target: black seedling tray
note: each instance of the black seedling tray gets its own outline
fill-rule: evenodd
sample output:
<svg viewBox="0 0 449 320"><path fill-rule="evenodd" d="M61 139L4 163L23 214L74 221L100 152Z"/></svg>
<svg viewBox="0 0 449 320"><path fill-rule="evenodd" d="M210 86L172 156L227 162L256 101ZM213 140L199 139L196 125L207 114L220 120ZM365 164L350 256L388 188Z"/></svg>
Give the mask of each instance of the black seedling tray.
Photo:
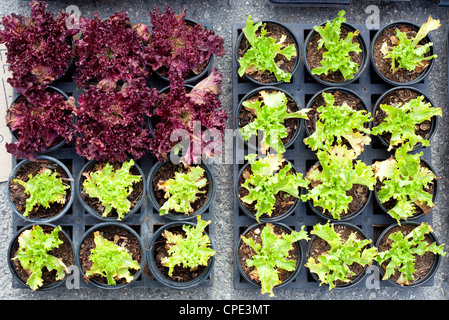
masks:
<svg viewBox="0 0 449 320"><path fill-rule="evenodd" d="M361 214L345 222L353 223L362 229L368 238L372 239L374 245L378 237L387 226L397 222L379 208L372 194L366 207ZM357 81L342 87L352 90L362 98L371 113L378 98L393 86L382 81L369 63ZM302 57L298 68L292 77L291 83L283 83L277 86L289 92L297 100L300 109L305 107L314 94L326 87L313 79L307 71L304 64L304 57ZM295 143L285 151L284 157L293 163L297 170L304 175L307 171L317 160L315 153L305 146L303 140L305 136L304 121L302 131ZM301 201L293 214L280 221L298 232L304 224L309 233L315 224L327 222L312 211L307 203ZM239 66L234 53L233 66L233 116L237 117L237 110L241 99L250 91L259 86L237 75ZM303 259L301 269L295 279L282 288L323 288L328 289L325 285L319 287L319 283L312 278L311 274L304 265L307 261L307 243L303 241ZM390 154L376 136L372 136L372 144L364 146L364 151L359 158L369 165L378 160L383 160L389 158ZM236 133L234 140L233 171L234 185L238 179L238 175L245 162L241 154L258 153L255 149L244 145L242 137ZM256 220L249 217L240 209L237 198L235 193L233 206L234 218L234 251L243 230L254 224ZM297 38L302 50L305 39L315 25L309 24L285 24L294 34ZM261 290L241 277L236 261L234 267L234 289L248 289ZM363 25L354 25L359 30L360 34L364 39L368 49L377 30L369 30ZM245 23L234 23L232 31L233 46L235 51L236 42ZM429 94L428 80L424 79L423 81L412 86L427 95ZM430 163L431 151L429 146L416 151L424 153L423 158ZM427 216L423 216L413 221L432 223L432 212ZM394 286L388 281L381 281L380 286ZM423 285L431 286L435 282L431 279ZM365 286L365 281L361 280L355 287Z"/></svg>
<svg viewBox="0 0 449 320"><path fill-rule="evenodd" d="M59 219L50 223L56 225L60 225L68 234L71 238L75 252L81 240L82 235L93 226L103 222L86 211L76 196L76 190L73 190L74 201L72 206L66 214ZM141 208L133 215L118 222L128 225L140 235L146 250L152 236L158 228L173 221L168 218L159 216L159 214L153 207L147 193L146 192ZM88 160L78 155L73 146L64 145L62 148L46 154L59 160L67 166L75 180L75 186L77 185L80 172L83 167ZM66 75L51 85L60 89L69 95L73 95L77 103L79 95L83 93L82 89L78 88L73 80L74 68L73 66ZM142 275L127 287L145 288L158 287L164 287L150 274L146 261ZM214 201L212 201L209 207L201 216L203 220L212 221L206 229L211 239L212 243L215 243L214 229ZM145 181L147 179L152 166L158 161L149 153L135 162L143 169ZM163 81L154 74L148 81L149 86L159 90L169 85L169 83ZM12 230L14 234L25 225L32 224L25 221L13 213L12 222ZM209 276L200 286L212 286L214 275L213 269ZM92 284L87 284L83 279L80 279L80 288L95 288ZM212 30L212 24L208 21L199 21L205 27ZM25 287L13 278L13 288L22 288ZM214 171L213 164L207 166L214 178ZM12 158L13 169L18 162L13 156ZM196 223L196 217L187 221ZM203 79L198 79L193 85ZM65 288L64 283L61 287Z"/></svg>

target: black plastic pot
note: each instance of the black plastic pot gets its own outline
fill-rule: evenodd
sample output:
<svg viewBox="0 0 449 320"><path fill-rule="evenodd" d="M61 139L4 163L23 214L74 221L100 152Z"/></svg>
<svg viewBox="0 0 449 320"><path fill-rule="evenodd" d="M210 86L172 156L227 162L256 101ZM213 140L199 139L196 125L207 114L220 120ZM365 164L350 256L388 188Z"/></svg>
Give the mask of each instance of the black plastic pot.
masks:
<svg viewBox="0 0 449 320"><path fill-rule="evenodd" d="M199 166L204 169L205 176L209 183L208 193L207 198L205 202L199 209L188 215L184 215L183 213L178 213L168 212L165 216L170 219L178 221L181 220L188 220L192 219L198 215L203 214L209 207L214 197L215 189L215 182L214 178L209 169L202 161L200 164L192 164L192 166ZM154 177L157 172L162 166L170 161L170 160L164 162L156 162L151 169L146 182L147 184L147 190L152 206L158 213L161 207L161 206L158 202L153 191L153 187L152 185Z"/></svg>
<svg viewBox="0 0 449 320"><path fill-rule="evenodd" d="M152 139L153 138L155 137L154 133L154 129L155 129L152 122L152 118L147 116L146 119L147 127L149 128ZM160 90L161 95L162 94L167 93L170 91L170 86L167 86ZM187 92L189 92L195 87L192 85L188 84L184 84L184 88L185 87ZM151 110L151 113L153 113L153 110Z"/></svg>
<svg viewBox="0 0 449 320"><path fill-rule="evenodd" d="M34 224L30 224L21 228L13 237L9 244L7 254L8 262L8 266L13 277L19 283L25 287L31 289L21 277L17 271L14 266L14 262L12 260L15 249L18 247L18 239L22 232L32 228ZM55 288L63 284L67 277L62 280L56 281L57 282L49 283L45 284L37 289L37 291L47 291ZM72 241L68 234L62 229L59 233L59 237L61 240L61 234L66 238L72 249L73 262L75 258L75 253ZM37 223L42 227L48 226L47 227L55 228L58 226L48 223Z"/></svg>
<svg viewBox="0 0 449 320"><path fill-rule="evenodd" d="M301 59L301 55L300 44L298 40L292 31L285 25L279 22L275 21L267 20L263 20L261 24L272 24L285 30L286 34L294 41L296 49L297 54L295 63L293 68L290 73L293 77L300 63ZM263 83L255 80L245 74L244 73L244 78L260 86L273 86L278 85L284 83L284 81L279 81L268 83ZM236 60L238 66L239 66L239 62L238 49L242 40L243 40L244 34L242 30L236 42L234 49L234 57ZM255 22L255 24L259 22Z"/></svg>
<svg viewBox="0 0 449 320"><path fill-rule="evenodd" d="M367 266L365 266L362 272L354 279L351 282L339 284L336 284L335 289L345 289L356 286L359 282L360 283L365 276ZM337 226L342 226L347 227L352 229L363 236L365 239L369 239L366 235L362 230L362 229L355 225L351 223L345 222L334 222L330 225ZM307 258L310 258L310 252L312 244L317 238L317 235L313 235L310 240L308 244L307 253ZM321 282L316 274L309 271L308 271L316 282ZM368 245L372 248L372 243Z"/></svg>
<svg viewBox="0 0 449 320"><path fill-rule="evenodd" d="M416 78L410 81L406 82L398 82L390 79L381 73L376 64L374 60L374 46L377 39L384 30L397 26L404 25L410 27L417 32L418 32L421 27L417 25L408 21L395 21L384 26L384 27L377 31L374 37L371 42L370 55L371 64L376 72L382 80L391 85L396 86L405 86L415 84L420 82L424 80L429 74L434 66L434 59L429 60L429 66ZM422 41L426 43L433 42L428 34ZM434 55L434 49L432 45L429 51L429 55Z"/></svg>
<svg viewBox="0 0 449 320"><path fill-rule="evenodd" d="M235 187L234 191L236 200L238 203L240 208L246 215L252 219L256 220L256 216L247 209L243 204L239 196L238 188L240 179L243 172L247 167L250 163L248 162L243 166L239 172L238 177L235 182ZM260 222L275 222L283 220L294 212L299 204L299 198L297 198L294 203L287 211L280 215L273 217L266 216L262 215L259 219ZM287 160L285 162L292 164L292 169L296 172L300 172L295 168L294 164Z"/></svg>
<svg viewBox="0 0 449 320"><path fill-rule="evenodd" d="M126 283L118 283L118 281L116 285L108 285L107 282L103 283L94 279L89 279L89 283L96 287L103 289L112 290L117 289L121 289L130 285L136 281L142 274L146 259L145 258L145 248L142 240L139 234L133 229L129 226L125 224L117 222L103 222L93 226L84 233L81 238L77 247L76 254L74 261L75 261L80 271L80 276L85 278L85 273L81 265L80 258L80 251L82 247L84 242L90 235L96 231L106 228L111 227L116 227L124 229L137 239L139 243L141 255L141 259L139 263L140 268L133 276L133 281Z"/></svg>
<svg viewBox="0 0 449 320"><path fill-rule="evenodd" d="M432 279L438 269L441 259L440 254L435 254L433 263L432 267L428 273L422 278L413 282L409 285L402 286L392 279L390 278L386 280L392 284L397 287L415 287L420 286ZM381 242L383 237L392 229L399 226L398 224L392 224L385 229L378 238L376 242L376 247L379 248ZM401 222L401 226L412 225L419 226L421 223L409 221ZM430 236L432 242L434 242L439 245L438 239L434 233L431 233L427 235ZM385 274L381 266L376 262L379 267L382 279Z"/></svg>
<svg viewBox="0 0 449 320"><path fill-rule="evenodd" d="M242 103L247 100L249 100L253 96L257 94L261 91L270 91L270 90L283 92L287 98L293 100L295 103L299 112L299 104L295 98L290 93L285 90L281 88L270 86L263 86L265 87L260 87L252 90L245 95L241 100L238 106L237 111L234 117L234 128L240 128L239 123L239 117L240 111L243 106ZM303 123L301 119L297 119L298 124L295 133L289 142L284 145L285 149L286 149L294 144L300 134L301 134ZM248 141L244 139L239 130L238 130L240 138L244 141L245 145L249 146L255 150L259 150L259 148Z"/></svg>
<svg viewBox="0 0 449 320"><path fill-rule="evenodd" d="M43 152L43 154L47 154L59 149L66 144L66 140L63 140L58 143L50 147ZM46 91L53 92L51 91L56 92L64 96L65 100L69 100L69 97L65 92L60 89L56 87L50 86L46 87ZM10 107L17 102L17 100L23 96L22 94L18 94L13 100ZM11 134L14 139L12 140L18 140L18 137L16 133L11 130L11 128L9 128L9 130ZM76 117L74 115L73 118L75 122Z"/></svg>
<svg viewBox="0 0 449 320"><path fill-rule="evenodd" d="M432 199L433 203L436 203L439 187L438 183L438 179L434 179L433 184L433 195ZM384 213L388 214L388 211L383 205L380 201L377 194L377 189L375 186L374 191L374 196L375 200L378 205L382 210ZM421 211L420 213L406 219L409 220L413 220L418 219L424 216L424 212ZM434 174L435 172L431 165L425 160L421 158L421 161L425 164L423 165L427 166Z"/></svg>
<svg viewBox="0 0 449 320"><path fill-rule="evenodd" d="M87 162L81 170L78 177L76 195L85 210L97 218L103 221L108 221L110 222L119 220L117 215L117 217L113 216L104 217L101 213L98 212L92 207L85 202L82 196L83 189L82 186L85 179L83 173L89 170L93 166L98 162L94 160L90 160L92 161ZM123 220L127 219L137 212L140 208L143 202L145 196L146 190L146 183L145 176L143 171L136 162L133 166L138 170L140 175L142 179L143 188L141 197L137 204L127 213L124 215Z"/></svg>
<svg viewBox="0 0 449 320"><path fill-rule="evenodd" d="M213 63L213 59L214 59L213 55L211 55L208 63L204 70L200 73L194 76L184 79L185 84L186 83L194 83L201 79L211 70ZM155 70L151 71L156 75L156 77L166 82L170 82L169 78L165 76L162 75L159 71ZM183 18L187 25L193 26L197 24L198 22L194 20L187 18Z"/></svg>
<svg viewBox="0 0 449 320"><path fill-rule="evenodd" d="M37 159L47 160L52 162L63 169L67 175L67 176L70 181L70 189L71 193L69 201L65 205L63 209L59 214L49 218L42 218L24 217L22 213L18 210L12 200L10 192L10 184L15 177L19 169L24 165L32 161L27 160L23 160L16 165L12 171L8 179L7 189L7 193L8 201L15 214L24 220L29 222L36 223L48 223L56 220L60 218L65 215L72 205L75 194L75 185L74 180L72 175L66 166L60 161L52 157L42 155L37 157Z"/></svg>
<svg viewBox="0 0 449 320"><path fill-rule="evenodd" d="M147 248L147 263L150 271L156 280L165 286L170 288L177 289L189 289L197 286L203 283L208 278L212 271L215 260L215 255L210 258L207 266L203 272L198 276L190 281L180 282L173 279L161 272L158 267L156 261L156 248L157 244L164 240L161 239L164 230L169 230L176 227L182 227L183 225L187 225L196 226L196 223L185 221L180 221L178 222L172 222L165 225L156 230L150 240L149 244ZM214 245L212 239L210 239L210 246L213 251L214 249ZM204 233L209 236L206 232Z"/></svg>
<svg viewBox="0 0 449 320"><path fill-rule="evenodd" d="M307 36L304 43L303 52L305 66L310 75L314 78L313 79L322 84L328 86L337 86L346 85L352 83L357 80L364 71L367 65L369 60L368 55L368 49L365 42L364 38L360 34L354 38L358 40L359 44L360 42L360 47L362 51L360 54L362 59L361 63L360 63L358 72L354 76L353 78L342 82L336 83L323 80L318 75L312 74L312 70L309 65L307 61L307 48L312 36L317 32L312 29ZM344 28L354 33L357 29L353 26L347 23L342 23L342 28ZM325 22L319 26L323 26L327 23Z"/></svg>
<svg viewBox="0 0 449 320"><path fill-rule="evenodd" d="M297 276L303 264L303 258L304 256L303 247L300 241L298 241L292 244L297 249L298 253L298 258L296 261L296 268L288 278L283 281L278 285L274 287L275 289L284 287L293 281ZM239 260L238 252L241 245L243 241L242 241L240 237L235 248L234 255L235 263L238 267L240 274L247 282L255 286L260 288L262 286L257 283L248 276L244 271ZM288 233L292 233L292 228L282 223L278 222L274 222L273 225L281 228ZM257 223L250 226L243 232L241 236L245 236L248 232L257 227L265 225L265 223Z"/></svg>
<svg viewBox="0 0 449 320"><path fill-rule="evenodd" d="M373 118L373 128L375 125L375 119L376 111L380 108L380 104L384 97L393 92L397 90L409 90L414 91L418 93L418 95L423 95L425 99L433 106L436 106L433 102L428 96L418 89L413 87L405 86L398 87L392 88L387 91L381 96L379 98L374 106L372 114ZM437 130L438 126L438 117L434 116L431 120L431 126L430 131L425 139L431 142L431 141ZM389 142L385 141L381 136L382 135L377 135L378 138L383 145L387 148L389 147ZM424 147L423 145L419 143L413 147L412 151L418 150ZM398 147L393 147L393 150L397 148Z"/></svg>
<svg viewBox="0 0 449 320"><path fill-rule="evenodd" d="M360 95L353 91L349 89L341 87L329 87L324 89L323 89L314 94L310 100L308 102L306 108L309 109L311 108L313 103L316 98L320 96L324 92L328 93L332 93L336 91L340 91L354 96L360 100L362 104L363 108L366 112L370 112L366 104ZM310 132L308 128L307 121L309 120L305 119L304 120L304 125L305 129L306 137L310 136ZM371 122L368 122L368 127L371 128Z"/></svg>
<svg viewBox="0 0 449 320"><path fill-rule="evenodd" d="M314 213L321 218L325 220L329 220L335 222L346 221L354 218L359 215L364 211L371 199L373 191L369 190L367 199L363 206L356 211L350 214L342 215L341 215L339 220L334 218L332 215L329 215L325 214L319 210L313 205L313 201L312 200L308 200L307 202L309 206ZM319 164L319 162L316 162L315 165Z"/></svg>

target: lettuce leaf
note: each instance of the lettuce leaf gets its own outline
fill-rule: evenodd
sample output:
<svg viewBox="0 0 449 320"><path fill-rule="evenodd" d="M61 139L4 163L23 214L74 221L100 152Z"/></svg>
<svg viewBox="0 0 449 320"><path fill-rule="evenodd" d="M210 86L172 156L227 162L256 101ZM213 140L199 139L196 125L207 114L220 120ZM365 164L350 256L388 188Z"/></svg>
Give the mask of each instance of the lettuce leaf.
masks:
<svg viewBox="0 0 449 320"><path fill-rule="evenodd" d="M343 240L339 234L335 231L334 226L328 222L324 225L318 224L314 226L311 233L324 240L329 244L330 249L318 257L318 262L312 256L308 260L306 267L313 273L317 274L320 282L320 287L324 283L329 286L329 291L335 288L337 280L346 283L351 281L349 276L355 276L354 272L350 270L350 266L356 263L363 266L371 264L377 255L377 247L367 247L373 241L369 239L359 240L355 232L351 233L348 239Z"/></svg>
<svg viewBox="0 0 449 320"><path fill-rule="evenodd" d="M287 36L283 36L278 43L273 37L267 36L267 31L264 24L263 26L261 22L254 24L250 14L247 18L246 25L242 30L251 47L239 61L240 67L237 72L241 78L247 72L255 70L264 72L267 71L273 73L278 81L290 82L291 78L291 74L282 70L275 62L274 58L278 55L284 55L289 61L293 57L297 56L296 48L294 44L286 46L284 42ZM256 34L260 28L260 35Z"/></svg>
<svg viewBox="0 0 449 320"><path fill-rule="evenodd" d="M318 51L324 46L326 50L323 54L322 66L313 69L312 74L327 74L330 72L340 71L345 80L353 79L359 68L359 64L351 61L350 53L353 52L360 53L362 50L357 42L353 43L353 38L359 35L359 29L354 32L349 32L345 39L341 39L341 24L346 22L345 11L341 10L333 21L328 21L323 27L315 25L314 30L320 34L321 38L318 42Z"/></svg>

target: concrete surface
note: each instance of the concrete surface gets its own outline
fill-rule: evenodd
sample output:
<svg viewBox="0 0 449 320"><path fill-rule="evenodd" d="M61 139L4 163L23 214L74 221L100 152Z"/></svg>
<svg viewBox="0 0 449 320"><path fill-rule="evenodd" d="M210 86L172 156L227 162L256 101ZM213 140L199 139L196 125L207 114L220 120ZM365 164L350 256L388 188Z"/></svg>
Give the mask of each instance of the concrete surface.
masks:
<svg viewBox="0 0 449 320"><path fill-rule="evenodd" d="M269 299L268 295L263 296L257 291L238 291L233 289L233 254L232 169L231 165L216 166L217 187L215 203L216 213L216 246L215 283L212 288L199 288L181 292L165 288L157 289L126 289L118 291L105 291L98 289L69 290L62 288L47 292L34 292L24 289L14 289L11 285L11 275L7 266L6 255L7 247L12 235L11 225L12 213L6 199L6 183L0 183L0 300L13 299L73 299L82 300L127 299L137 300L142 299L203 299L222 300ZM440 241L446 244L449 251L449 217L447 213L449 202L447 194L449 183L447 172L449 161L447 154L449 146L449 137L447 101L448 88L446 44L447 40L448 10L438 7L439 0L413 0L409 3L375 1L353 0L351 5L345 9L348 22L364 24L369 14L365 13L365 8L371 4L378 5L382 24L401 19L408 20L420 24L428 19L429 14L441 20L442 28L432 32L435 50L439 56L430 77L430 96L438 106L444 108L438 131L432 142L432 164L441 178L440 183L439 199L433 212L434 229ZM222 102L229 112L229 128L232 123L232 85L231 81L232 53L231 27L233 22L243 22L250 13L255 20L270 19L288 23L320 23L335 16L339 9L333 8L276 7L264 0L217 0L213 1L201 0L175 0L167 2L178 12L183 9L184 5L188 6L187 16L193 19L209 19L213 21L215 31L225 39L226 57L215 59L215 64L218 70L223 73L223 87ZM325 288L318 290L276 290L276 300L305 299L394 299L418 300L449 299L449 254L440 263L434 287L402 288L383 288L379 290L359 289L335 290L330 292ZM166 2L155 0L54 1L49 0L49 7L54 13L71 5L77 5L84 16L97 12L105 18L119 10L127 10L132 20L148 20L148 11L155 6L165 7ZM28 1L10 0L0 0L0 16L12 13L29 14Z"/></svg>

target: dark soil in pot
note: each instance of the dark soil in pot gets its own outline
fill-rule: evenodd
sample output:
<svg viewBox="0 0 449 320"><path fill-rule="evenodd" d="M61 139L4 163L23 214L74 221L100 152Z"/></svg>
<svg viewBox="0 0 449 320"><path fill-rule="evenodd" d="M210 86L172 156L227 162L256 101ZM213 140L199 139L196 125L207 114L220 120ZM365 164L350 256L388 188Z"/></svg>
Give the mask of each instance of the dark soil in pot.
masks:
<svg viewBox="0 0 449 320"><path fill-rule="evenodd" d="M400 83L407 83L419 77L429 66L430 62L424 61L424 67L418 67L413 71L409 71L405 69L398 69L394 74L391 70L391 58L384 58L384 54L380 51L385 42L388 48L393 47L392 37L396 37L396 28L403 32L407 33L408 38L416 37L417 31L409 25L401 25L397 25L384 29L378 36L373 45L372 57L376 67L383 76L392 81ZM427 40L423 39L419 44L425 44Z"/></svg>
<svg viewBox="0 0 449 320"><path fill-rule="evenodd" d="M187 171L187 168L182 163L178 164L175 164L169 161L162 165L159 169L155 174L153 179L151 182L151 187L153 188L154 196L161 207L166 201L165 196L165 192L157 187L158 183L166 181L175 178L175 172L183 171ZM208 198L209 188L210 181L207 181L206 185L198 190L202 191L206 191L205 192L197 194L197 198L195 202L190 205L196 211L202 207L206 202ZM173 212L177 214L184 215L184 212ZM207 177L206 172L203 177Z"/></svg>
<svg viewBox="0 0 449 320"><path fill-rule="evenodd" d="M393 90L385 95L376 105L373 117L374 117L374 126L380 125L388 115L387 113L383 111L380 107L381 104L385 104L394 106L405 103L416 98L421 95L419 92L409 89L405 88L403 89ZM426 140L431 132L432 126L432 120L427 120L419 125L415 126L415 133ZM392 133L386 132L380 135L380 136L385 143L389 145ZM426 98L423 102L429 102Z"/></svg>
<svg viewBox="0 0 449 320"><path fill-rule="evenodd" d="M13 180L16 179L28 182L30 174L34 176L45 169L49 169L53 172L57 171L57 177L63 180L63 183L70 186L70 179L64 169L57 164L46 159L38 159L33 162L28 162L21 166L14 177L10 180L9 185L11 199L18 211L22 214L25 212L26 205L26 201L30 196L24 193L25 188ZM35 206L30 214L25 218L35 218L39 219L46 218L50 218L58 215L70 201L72 194L71 187L66 190L66 200L65 204L55 203L50 204L50 208L45 208L41 206Z"/></svg>
<svg viewBox="0 0 449 320"><path fill-rule="evenodd" d="M361 99L355 95L349 92L341 90L335 89L337 90L326 90L323 92L332 93L335 100L334 105L339 106L343 105L345 103L350 107L355 110L359 111L364 110L366 111L366 107ZM316 124L318 121L320 115L317 110L320 106L327 106L321 93L312 100L307 107L311 109L308 113L308 120L306 120L307 126L307 130L310 136L315 132ZM368 127L370 123L366 123L364 127Z"/></svg>
<svg viewBox="0 0 449 320"><path fill-rule="evenodd" d="M370 194L370 190L366 186L358 184L354 184L350 190L346 191L346 195L352 197L352 201L348 206L348 210L346 213L340 212L340 218L343 219L351 217L355 215L360 212L367 203L369 199ZM309 200L310 205L323 216L328 219L333 219L332 214L327 211L323 212L323 208L318 206L313 206L313 200ZM318 166L321 172L321 166L318 164L314 166ZM313 181L310 186L313 187Z"/></svg>
<svg viewBox="0 0 449 320"><path fill-rule="evenodd" d="M169 256L168 252L166 248L166 239L161 235L156 241L154 247L155 258L156 265L161 274L175 281L180 282L185 282L190 281L196 278L202 274L207 268L207 266L199 266L193 269L189 268L185 268L178 265L174 267L173 273L170 278L168 274L169 268L165 267L161 264L161 259ZM176 226L168 230L174 234L182 234L186 233L182 230L182 226Z"/></svg>
<svg viewBox="0 0 449 320"><path fill-rule="evenodd" d="M256 284L260 285L260 280L256 280L251 278L250 273L255 270L255 267L248 267L245 260L252 259L255 253L253 249L248 245L241 240L238 250L237 254L239 261L240 265L247 276L253 280ZM259 224L245 234L246 239L252 238L256 244L262 244L261 234L265 224ZM297 245L293 244L293 249L289 251L289 259L293 260L297 262L297 268L300 268L298 261L301 254L298 249ZM295 271L287 271L279 268L279 279L281 280L281 284L291 276ZM274 233L279 236L279 237L288 232L282 228L274 224Z"/></svg>
<svg viewBox="0 0 449 320"><path fill-rule="evenodd" d="M313 34L311 36L306 48L306 62L308 63L310 70L317 68L322 66L321 61L323 58L323 54L327 51L324 46L318 51L318 42L321 38L320 34L312 29ZM334 72L329 72L328 74L314 75L324 81L332 83L343 83L352 79L345 80L341 72L338 70ZM359 73L362 67L363 62L362 53L350 52L349 54L351 57L351 61L359 64ZM341 39L345 39L349 33L350 30L342 26L341 31ZM357 42L362 50L363 48L360 42L357 37L353 37L353 42Z"/></svg>
<svg viewBox="0 0 449 320"><path fill-rule="evenodd" d="M127 198L131 203L130 211L136 206L138 205L144 195L144 180L142 175L142 180L132 185L133 190ZM91 198L83 189L82 185L86 178L82 175L79 183L81 184L81 195L82 199L86 204L97 212L101 216L104 210L104 207L101 203L98 198ZM100 162L99 164L98 162L87 168L85 172L90 174L97 171L102 169L106 163ZM140 171L135 166L130 167L130 174L139 176L141 175ZM118 216L116 209L112 208L107 217L113 217L117 218ZM123 163L116 163L110 163L114 168L115 170L119 170Z"/></svg>
<svg viewBox="0 0 449 320"><path fill-rule="evenodd" d="M424 278L431 270L434 264L435 260L435 254L430 252L426 252L422 255L415 255L415 267L416 271L413 275L415 279L412 283L413 284ZM394 232L401 231L405 236L418 226L414 224L403 224L400 226L396 226L391 229L380 239L379 238L377 246L378 248L378 252L382 252L390 249L392 240L388 240L389 235ZM396 270L395 274L390 277L389 279L395 282L400 278L400 272ZM425 241L430 244L434 242L429 235L425 235ZM382 271L385 272L386 265L388 265L389 261L386 261L380 266Z"/></svg>
<svg viewBox="0 0 449 320"><path fill-rule="evenodd" d="M286 36L284 43L285 47L295 43L295 41L289 33L283 28L279 25L271 22L266 22L266 28L267 32L266 37L271 37L277 40L275 42L279 42L282 36ZM285 57L279 54L275 57L275 61L279 68L281 68L284 72L292 74L295 68L296 62L300 57L300 53L297 47L297 56L293 57L289 60ZM259 72L261 71L254 71L249 73L245 73L248 77L260 83L267 84L280 82L276 78L274 74L269 71ZM249 49L250 45L243 33L242 34L241 40L238 45L237 52L237 58L241 59ZM260 31L255 34L260 35Z"/></svg>
<svg viewBox="0 0 449 320"><path fill-rule="evenodd" d="M300 119L295 119L293 118L284 120L284 125L287 131L287 137L280 139L285 147L295 136L295 134L300 126ZM239 128L242 128L255 120L256 115L250 111L249 111L241 104L238 120ZM296 103L288 94L286 94L287 100L287 109L288 113L293 113L299 111L298 105ZM259 92L253 95L244 101L263 101L262 97ZM275 92L273 90L265 90L269 93Z"/></svg>
<svg viewBox="0 0 449 320"><path fill-rule="evenodd" d="M331 248L329 244L324 240L316 236L310 244L309 249L309 258L311 257L318 261L318 257L325 254ZM349 237L351 233L355 232L357 236L357 239L362 240L366 239L364 235L349 226L342 224L334 224L334 229L340 236L342 240L346 241ZM362 274L364 267L358 263L354 263L348 267L356 275L348 277L352 282L354 280ZM337 285L346 285L348 284L338 280L335 282Z"/></svg>
<svg viewBox="0 0 449 320"><path fill-rule="evenodd" d="M282 215L288 211L295 203L298 199L285 192L281 191L275 195L276 201L275 205L272 212L270 217L267 213L260 216L260 219L274 218ZM249 177L252 173L251 167L249 164L243 171L239 178L239 183L237 188L238 192L238 196L241 204L255 217L257 210L255 207L256 202L251 203L253 204L248 204L240 200L249 194L249 191L242 186L246 180L245 177ZM289 172L293 174L296 171L292 168ZM282 169L287 163L288 162L283 162Z"/></svg>
<svg viewBox="0 0 449 320"><path fill-rule="evenodd" d="M68 267L73 264L73 251L72 246L69 239L65 236L63 232L59 232L58 236L63 242L58 248L54 248L47 253L54 256L58 258ZM56 271L54 270L50 272L47 268L43 268L42 273L43 284L42 288L47 285L57 282L56 279ZM19 260L17 259L11 262L14 266L15 270L25 284L29 276L28 272L24 269L22 267ZM12 250L12 258L16 256L19 248L19 244L17 240ZM46 225L42 225L43 233L51 233L54 228Z"/></svg>
<svg viewBox="0 0 449 320"><path fill-rule="evenodd" d="M139 240L131 233L127 230L118 226L108 225L95 230L100 232L101 235L107 240L111 241L120 246L125 247L132 256L132 259L140 263L142 259L143 254L141 251ZM79 263L84 274L92 267L93 263L90 259L91 250L95 248L94 237L94 232L91 232L80 245L79 256ZM94 280L107 286L107 278L99 275L96 275L85 280L87 282ZM133 276L141 270L129 269L130 272ZM117 280L117 286L121 283L126 284L125 279Z"/></svg>
<svg viewBox="0 0 449 320"><path fill-rule="evenodd" d="M386 202L380 204L387 212L395 207L397 203L397 199L391 199ZM424 204L422 205L429 209L427 210L429 211L425 212L418 206L414 204L415 210L415 212L412 218L415 218L423 214L424 214L428 215L432 208L428 207ZM432 184L427 188L424 188L424 191L430 194L434 194L435 188L435 179ZM376 182L376 191L379 192L384 184L384 183L378 180ZM421 161L421 166L427 168L432 171L432 170L425 162ZM433 198L435 199L435 194Z"/></svg>

